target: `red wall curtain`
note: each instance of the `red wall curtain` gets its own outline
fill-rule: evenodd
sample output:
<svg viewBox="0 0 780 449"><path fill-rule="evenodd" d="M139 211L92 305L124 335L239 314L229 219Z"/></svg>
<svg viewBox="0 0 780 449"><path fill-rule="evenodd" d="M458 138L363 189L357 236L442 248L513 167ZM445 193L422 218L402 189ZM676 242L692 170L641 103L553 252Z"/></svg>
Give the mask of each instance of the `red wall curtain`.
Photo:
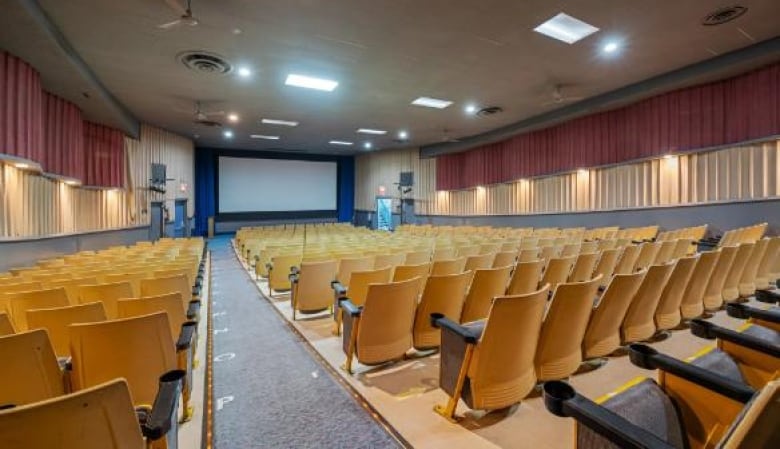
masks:
<svg viewBox="0 0 780 449"><path fill-rule="evenodd" d="M123 134L118 130L86 121L83 126L84 134L84 143L83 147L85 167L85 175L84 184L89 186L112 187L124 187L125 164L124 151L124 141Z"/></svg>
<svg viewBox="0 0 780 449"><path fill-rule="evenodd" d="M44 171L58 174L78 179L83 181L85 176L84 151L84 125L81 111L73 104L49 93L44 93L44 123L43 132L46 151L42 163Z"/></svg>
<svg viewBox="0 0 780 449"><path fill-rule="evenodd" d="M0 50L0 152L32 160L37 162L41 160L44 152L42 133L42 97L43 93L38 72L22 60Z"/></svg>
<svg viewBox="0 0 780 449"><path fill-rule="evenodd" d="M647 99L625 107L576 119L545 129L519 135L507 140L472 149L465 152L437 157L437 172L436 189L441 190L461 189L588 167L604 165L725 144L730 144L780 134L780 64L776 64L725 80L675 91Z"/></svg>

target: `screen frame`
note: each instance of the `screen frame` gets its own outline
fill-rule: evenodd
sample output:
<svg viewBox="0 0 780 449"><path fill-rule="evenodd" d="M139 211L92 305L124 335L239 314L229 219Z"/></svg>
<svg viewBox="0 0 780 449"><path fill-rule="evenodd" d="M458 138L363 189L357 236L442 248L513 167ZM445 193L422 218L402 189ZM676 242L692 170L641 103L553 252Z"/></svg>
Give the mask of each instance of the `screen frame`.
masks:
<svg viewBox="0 0 780 449"><path fill-rule="evenodd" d="M343 170L340 156L272 152L260 151L232 150L218 150L214 154L214 172L215 208L216 212L215 221L245 221L313 219L338 219L338 205L341 195ZM296 211L273 211L269 212L255 211L229 212L219 212L219 160L222 157L253 159L266 159L300 161L317 162L331 162L337 164L336 188L337 205L335 209Z"/></svg>

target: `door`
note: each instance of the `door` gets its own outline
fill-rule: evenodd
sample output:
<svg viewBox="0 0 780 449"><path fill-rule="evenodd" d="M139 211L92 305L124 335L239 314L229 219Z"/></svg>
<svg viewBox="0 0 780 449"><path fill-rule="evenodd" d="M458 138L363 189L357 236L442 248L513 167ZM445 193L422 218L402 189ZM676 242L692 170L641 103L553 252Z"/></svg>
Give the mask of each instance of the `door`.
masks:
<svg viewBox="0 0 780 449"><path fill-rule="evenodd" d="M174 222L174 237L189 237L189 230L187 214L187 198L175 199Z"/></svg>
<svg viewBox="0 0 780 449"><path fill-rule="evenodd" d="M159 201L152 201L150 204L150 222L149 237L151 241L155 241L163 237L164 225L164 221L163 202Z"/></svg>
<svg viewBox="0 0 780 449"><path fill-rule="evenodd" d="M377 225L376 229L388 231L392 230L392 197L378 197L376 199L376 211Z"/></svg>

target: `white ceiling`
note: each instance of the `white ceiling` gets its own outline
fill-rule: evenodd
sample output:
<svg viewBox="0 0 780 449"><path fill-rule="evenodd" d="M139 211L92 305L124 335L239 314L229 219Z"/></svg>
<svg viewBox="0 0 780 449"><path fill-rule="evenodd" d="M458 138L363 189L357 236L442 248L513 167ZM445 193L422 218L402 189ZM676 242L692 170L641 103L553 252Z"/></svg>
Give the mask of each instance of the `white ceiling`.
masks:
<svg viewBox="0 0 780 449"><path fill-rule="evenodd" d="M699 24L706 14L725 4L720 0L581 0L577 1L513 0L454 1L450 0L193 0L193 13L203 24L163 31L156 25L175 19L177 14L162 0L39 0L41 6L111 93L139 119L188 136L199 135L196 145L253 149L307 150L321 153L362 151L360 147L344 149L327 144L328 140L373 141L375 149L436 143L446 138L471 136L552 110L561 105L541 105L550 100L553 84L564 83L567 96L590 97L780 35L780 2L776 0L740 0L750 11L732 23L708 28ZM84 83L52 45L25 22L23 10L11 0L2 0L5 13L1 20L0 45L30 61L42 72L45 88L77 102L89 118L111 124L116 121L96 99L83 99ZM255 72L249 81L232 74L222 76L193 73L176 60L176 55L185 50L205 50L218 53L235 65L249 65ZM561 11L601 28L599 32L570 46L533 32L534 27ZM207 109L222 109L240 114L240 123L229 126L236 135L230 142L221 137L221 130L196 126L189 115L174 110L191 108L195 99L207 101ZM329 93L284 86L284 78L293 72L339 80L338 89ZM419 95L453 100L456 104L445 110L420 108L408 104ZM488 118L465 115L462 107L472 102L480 106L501 106L505 113ZM262 117L300 121L298 128L271 127L259 124ZM612 58L599 51L607 39L618 39L625 46ZM390 135L368 138L354 134L358 127L387 129ZM280 141L259 141L248 138L252 133L281 135ZM409 130L409 144L391 142L399 129Z"/></svg>

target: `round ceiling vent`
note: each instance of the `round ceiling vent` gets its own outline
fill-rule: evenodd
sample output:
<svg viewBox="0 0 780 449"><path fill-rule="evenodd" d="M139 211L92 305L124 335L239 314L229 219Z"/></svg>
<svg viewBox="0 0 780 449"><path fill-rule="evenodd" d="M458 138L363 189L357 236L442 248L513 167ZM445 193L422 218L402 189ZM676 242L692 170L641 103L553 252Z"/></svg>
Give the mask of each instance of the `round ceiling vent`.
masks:
<svg viewBox="0 0 780 449"><path fill-rule="evenodd" d="M748 8L743 6L735 5L720 8L707 15L701 23L705 26L711 26L723 24L729 22L738 18L747 12Z"/></svg>
<svg viewBox="0 0 780 449"><path fill-rule="evenodd" d="M491 107L486 107L479 110L476 114L477 115L481 117L485 117L494 115L503 112L502 108L497 106L493 106Z"/></svg>
<svg viewBox="0 0 780 449"><path fill-rule="evenodd" d="M188 51L179 54L178 59L188 68L199 73L210 74L215 74L219 75L229 73L232 69L231 64L221 56L213 53L202 51Z"/></svg>

